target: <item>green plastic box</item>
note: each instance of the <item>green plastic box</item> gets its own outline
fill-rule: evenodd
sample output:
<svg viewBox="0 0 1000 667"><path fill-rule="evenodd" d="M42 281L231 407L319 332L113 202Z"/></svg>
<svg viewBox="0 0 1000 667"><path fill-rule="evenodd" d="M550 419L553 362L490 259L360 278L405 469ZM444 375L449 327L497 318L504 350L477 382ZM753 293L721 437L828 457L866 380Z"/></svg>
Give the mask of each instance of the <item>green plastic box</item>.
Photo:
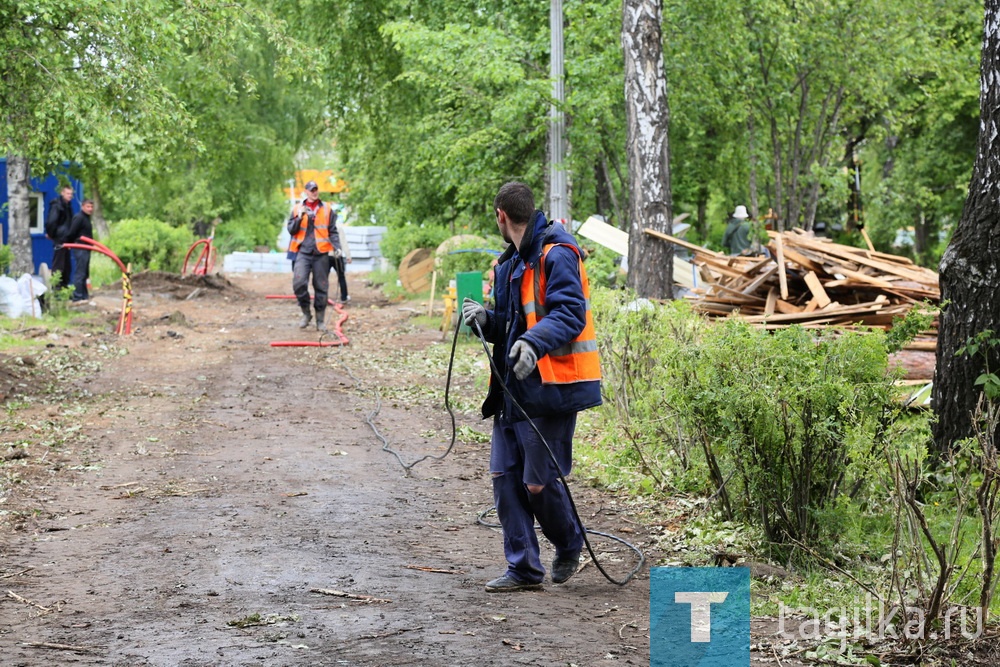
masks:
<svg viewBox="0 0 1000 667"><path fill-rule="evenodd" d="M462 272L456 274L456 299L457 301L456 308L461 321L461 316L462 304L467 297L481 304L483 303L483 280L481 272ZM471 332L471 328L466 325L463 320L460 326L460 331L467 334Z"/></svg>

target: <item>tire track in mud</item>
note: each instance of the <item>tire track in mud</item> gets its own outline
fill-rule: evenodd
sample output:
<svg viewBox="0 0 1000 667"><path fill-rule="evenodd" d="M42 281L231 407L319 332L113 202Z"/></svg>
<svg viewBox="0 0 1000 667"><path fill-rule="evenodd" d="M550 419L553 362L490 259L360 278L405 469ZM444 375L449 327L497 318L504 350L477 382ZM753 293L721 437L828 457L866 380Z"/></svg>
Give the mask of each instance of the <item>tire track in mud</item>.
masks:
<svg viewBox="0 0 1000 667"><path fill-rule="evenodd" d="M162 665L543 665L648 664L648 580L644 575L623 589L608 584L590 566L565 585L512 595L485 594L482 584L503 570L501 535L475 524L476 514L489 504L488 445L460 443L446 461L422 464L407 477L362 421L372 397L355 390L351 378L322 362L319 351L269 350L267 341L290 330L289 305L234 297L226 301L141 304L147 322L155 322L159 311L181 310L191 324L180 339L167 340L162 327L150 324L128 344L129 355L108 365L93 382L95 392L114 390L94 402L105 413L85 416L90 434L99 440L100 472L78 474L75 485L53 484L51 501L63 518L56 532L14 536L3 552L9 562L35 569L6 583L26 598L62 608L46 614L10 599L0 602L0 650L5 664ZM392 308L367 309L375 295L352 285L361 336L353 336L349 356L382 355L405 342L406 333L378 342L372 332L403 328L407 315ZM424 407L387 405L378 414L379 430L407 456L419 456L417 433L445 427L447 416ZM312 589L331 589L392 600L384 604L316 594ZM261 295L288 280L281 276L244 284ZM582 508L613 503L589 489L578 490ZM26 647L27 641L96 648L83 652ZM448 575L408 569L408 565L457 571ZM134 396L125 406L114 402L127 391ZM593 527L614 532L615 525Z"/></svg>

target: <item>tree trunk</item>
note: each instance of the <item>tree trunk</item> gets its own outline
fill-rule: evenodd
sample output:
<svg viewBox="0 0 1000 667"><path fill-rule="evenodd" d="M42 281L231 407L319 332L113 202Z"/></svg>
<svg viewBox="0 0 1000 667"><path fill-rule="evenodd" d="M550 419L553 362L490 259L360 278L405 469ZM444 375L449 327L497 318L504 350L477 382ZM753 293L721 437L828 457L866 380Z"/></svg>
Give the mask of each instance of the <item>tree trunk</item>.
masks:
<svg viewBox="0 0 1000 667"><path fill-rule="evenodd" d="M929 236L929 227L923 207L919 207L919 217L915 224L914 235L914 258L922 265L923 265L930 247Z"/></svg>
<svg viewBox="0 0 1000 667"><path fill-rule="evenodd" d="M643 297L665 299L673 298L673 246L643 233L646 227L669 234L672 230L668 132L669 115L661 33L662 13L662 0L624 0L622 34L625 70L625 96L627 119L627 145L629 188L629 270L627 285Z"/></svg>
<svg viewBox="0 0 1000 667"><path fill-rule="evenodd" d="M941 313L932 404L938 417L934 425L934 437L938 448L943 452L948 451L956 440L973 436L971 416L981 390L973 384L988 366L991 372L1000 371L1000 350L994 346L985 353L955 355L970 338L991 329L994 337L1000 336L1000 269L1000 120L1000 0L986 0L983 43L981 63L980 126L977 155L968 195L960 221L940 264L941 299L948 304Z"/></svg>
<svg viewBox="0 0 1000 667"><path fill-rule="evenodd" d="M94 207L92 217L92 222L97 239L106 239L109 235L109 229L108 224L103 214L103 208L100 188L99 177L96 171L89 171L88 176L89 195L86 196L93 201Z"/></svg>
<svg viewBox="0 0 1000 667"><path fill-rule="evenodd" d="M18 276L24 273L34 274L34 268L29 214L30 170L29 161L23 157L8 155L6 165L8 205L8 243L13 253L13 261L11 267L11 275Z"/></svg>
<svg viewBox="0 0 1000 667"><path fill-rule="evenodd" d="M696 224L699 235L699 239L704 243L708 235L707 208L708 191L707 187L702 186L699 190L699 194L697 204L697 219Z"/></svg>
<svg viewBox="0 0 1000 667"><path fill-rule="evenodd" d="M602 154L600 165L602 169L603 177L606 184L607 192L610 198L613 212L613 222L616 227L620 227L623 223L623 217L613 183L608 168L608 162L606 156Z"/></svg>
<svg viewBox="0 0 1000 667"><path fill-rule="evenodd" d="M759 216L758 189L757 184L757 159L755 141L755 127L753 114L749 113L747 122L748 130L748 135L749 181L750 209L751 216L756 220Z"/></svg>

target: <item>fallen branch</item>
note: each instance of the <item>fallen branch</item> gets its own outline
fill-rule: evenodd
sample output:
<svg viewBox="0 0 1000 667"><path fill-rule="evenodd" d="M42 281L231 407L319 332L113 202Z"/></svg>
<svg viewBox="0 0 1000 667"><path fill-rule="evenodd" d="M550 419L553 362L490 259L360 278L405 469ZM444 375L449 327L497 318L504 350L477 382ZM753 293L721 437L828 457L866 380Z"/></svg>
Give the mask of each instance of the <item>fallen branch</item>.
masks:
<svg viewBox="0 0 1000 667"><path fill-rule="evenodd" d="M85 653L96 652L102 647L81 646L47 642L22 642L22 646L30 648L41 648L57 650L62 650Z"/></svg>
<svg viewBox="0 0 1000 667"><path fill-rule="evenodd" d="M386 638L408 632L423 631L423 625L418 627L410 628L405 628L394 631L370 635L364 635L354 638L354 640L379 639Z"/></svg>
<svg viewBox="0 0 1000 667"><path fill-rule="evenodd" d="M24 574L35 568L29 567L25 569L18 572L9 573L9 574L0 575L0 579L10 578Z"/></svg>
<svg viewBox="0 0 1000 667"><path fill-rule="evenodd" d="M314 588L310 592L331 596L345 598L360 601L366 603L391 603L391 599L386 599L365 595L349 593L337 590Z"/></svg>
<svg viewBox="0 0 1000 667"><path fill-rule="evenodd" d="M25 598L16 594L12 591L8 590L7 595L17 601L27 605L32 606L46 613L51 613L54 609L45 607L35 602Z"/></svg>
<svg viewBox="0 0 1000 667"><path fill-rule="evenodd" d="M405 568L424 572L448 574L464 574L464 572L459 570L449 570L430 567L414 565L406 565Z"/></svg>

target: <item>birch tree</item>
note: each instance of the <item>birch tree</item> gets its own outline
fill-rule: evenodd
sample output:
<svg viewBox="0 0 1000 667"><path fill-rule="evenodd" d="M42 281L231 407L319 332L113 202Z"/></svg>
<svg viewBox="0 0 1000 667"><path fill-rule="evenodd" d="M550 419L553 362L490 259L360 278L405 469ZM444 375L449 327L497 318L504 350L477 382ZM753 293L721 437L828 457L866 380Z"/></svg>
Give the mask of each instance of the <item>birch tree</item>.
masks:
<svg viewBox="0 0 1000 667"><path fill-rule="evenodd" d="M627 153L629 188L629 271L627 284L641 296L651 298L672 298L673 247L644 233L645 227L669 234L672 230L668 132L669 114L662 42L662 0L623 0L622 40L625 68L625 97L627 121Z"/></svg>
<svg viewBox="0 0 1000 667"><path fill-rule="evenodd" d="M950 449L957 440L973 436L973 414L985 380L987 393L999 390L1000 347L989 342L1000 337L1000 184L1000 0L986 0L980 71L980 116L978 148L968 195L960 221L940 263L940 281L942 301L946 304L940 319L933 403L938 419L934 426L935 443L943 451Z"/></svg>
<svg viewBox="0 0 1000 667"><path fill-rule="evenodd" d="M13 257L10 268L12 274L16 276L26 273L34 273L34 268L32 261L32 244L29 229L30 222L29 213L29 189L30 167L28 160L18 156L7 156L6 170L8 197L8 243L13 253Z"/></svg>

